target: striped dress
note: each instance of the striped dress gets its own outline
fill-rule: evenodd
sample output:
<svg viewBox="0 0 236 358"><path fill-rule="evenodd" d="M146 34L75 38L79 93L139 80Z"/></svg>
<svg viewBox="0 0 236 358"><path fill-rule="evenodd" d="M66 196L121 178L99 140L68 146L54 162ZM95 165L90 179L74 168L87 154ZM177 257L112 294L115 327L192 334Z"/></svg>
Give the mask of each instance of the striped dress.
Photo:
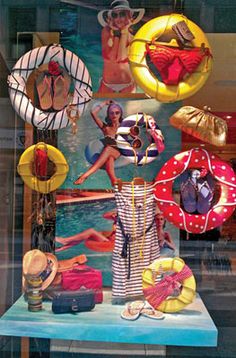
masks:
<svg viewBox="0 0 236 358"><path fill-rule="evenodd" d="M119 303L128 299L142 295L142 270L160 256L160 251L157 238L156 226L154 220L156 206L153 194L153 185L145 183L142 185L134 185L131 183L125 184L123 183L121 191L116 184L115 189L115 197L117 208L118 218L117 222L115 246L113 251L112 266L113 277L112 292L113 303Z"/></svg>

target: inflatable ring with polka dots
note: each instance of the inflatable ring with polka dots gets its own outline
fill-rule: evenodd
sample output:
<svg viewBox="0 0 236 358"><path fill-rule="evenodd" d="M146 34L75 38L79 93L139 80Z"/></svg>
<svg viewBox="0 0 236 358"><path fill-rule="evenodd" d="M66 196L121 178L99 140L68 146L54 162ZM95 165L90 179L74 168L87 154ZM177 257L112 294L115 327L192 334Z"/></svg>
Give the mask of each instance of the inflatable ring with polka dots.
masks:
<svg viewBox="0 0 236 358"><path fill-rule="evenodd" d="M190 233L203 233L209 230L211 230L223 224L232 214L236 205L236 178L233 169L224 161L218 156L200 148L193 148L191 150L179 153L167 161L158 174L155 180L155 184L154 195L157 201L158 205L164 216L170 223ZM192 169L205 168L213 176L220 186L220 197L216 204L214 204L206 214L190 214L184 211L174 200L172 192L172 187L175 179L179 177L186 169Z"/></svg>

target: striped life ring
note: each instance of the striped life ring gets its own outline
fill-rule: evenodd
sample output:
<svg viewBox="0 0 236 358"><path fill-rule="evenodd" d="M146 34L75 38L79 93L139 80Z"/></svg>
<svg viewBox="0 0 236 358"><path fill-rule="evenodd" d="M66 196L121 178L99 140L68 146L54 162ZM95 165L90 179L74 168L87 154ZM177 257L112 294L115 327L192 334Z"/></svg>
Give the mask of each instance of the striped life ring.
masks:
<svg viewBox="0 0 236 358"><path fill-rule="evenodd" d="M188 151L182 152L176 155L169 160L165 164L160 170L155 180L155 184L154 195L159 207L166 219L179 228L190 233L203 233L209 230L211 230L223 224L232 214L236 205L236 177L232 168L218 156L200 148L195 148ZM190 168L195 169L200 169L204 168L217 180L220 187L220 196L218 202L210 208L210 210L205 214L190 214L183 210L174 200L172 192L173 181L180 176L185 170Z"/></svg>
<svg viewBox="0 0 236 358"><path fill-rule="evenodd" d="M65 158L63 154L56 148L48 144L41 142L27 148L23 153L20 158L17 168L19 174L23 180L26 185L32 189L38 192L46 194L55 190L62 185L66 178L69 167ZM51 178L47 180L41 180L36 177L33 173L33 165L35 157L35 152L36 148L47 151L48 159L54 163L55 167L55 171Z"/></svg>
<svg viewBox="0 0 236 358"><path fill-rule="evenodd" d="M59 111L51 112L45 112L34 106L27 94L26 87L27 80L33 71L43 64L47 64L52 60L56 62L66 70L73 80L74 86L73 98L70 106L77 110L81 116L86 107L86 104L91 100L92 94L91 79L88 71L85 65L75 54L59 45L49 45L36 48L28 52L19 59L13 68L11 73L8 77L9 94L12 105L19 116L27 122L40 129L59 129L67 126L71 123L68 117L67 108L66 107Z"/></svg>
<svg viewBox="0 0 236 358"><path fill-rule="evenodd" d="M131 163L141 166L151 162L164 150L164 139L160 129L156 123L153 117L144 113L136 113L138 114L131 115L123 119L117 131L116 136L116 142L121 154L127 158ZM145 150L141 150L142 145L142 141L139 135L140 128L145 128L149 143ZM140 144L140 149L136 143Z"/></svg>
<svg viewBox="0 0 236 358"><path fill-rule="evenodd" d="M204 32L193 22L180 14L171 14L158 17L151 20L144 24L136 33L129 48L129 54L130 68L133 76L136 82L145 93L161 102L167 103L170 102L175 102L193 95L204 85L208 78L211 71L212 64L212 60L211 56L206 56L194 72L189 75L176 85L167 85L156 77L149 68L147 64L146 55L147 50L146 46L156 40L158 43L159 39L165 35L169 38L172 33L173 35L172 41L169 45L177 45L172 28L172 26L179 22L184 21L188 26L195 37L191 42L193 46L193 49L200 49L203 43L208 50L210 55L210 46ZM164 44L168 46L168 42ZM163 45L163 42L159 43Z"/></svg>
<svg viewBox="0 0 236 358"><path fill-rule="evenodd" d="M181 258L175 257L177 258L165 258L157 259L143 271L142 277L143 283L143 289L144 295L147 300L154 308L163 312L171 313L180 311L189 304L192 303L195 297L196 287L196 282L191 270L189 268ZM167 272L172 274L169 276L165 276L159 283L155 283L156 278L158 275L167 273ZM176 287L180 289L180 294L176 297L171 297L171 292Z"/></svg>

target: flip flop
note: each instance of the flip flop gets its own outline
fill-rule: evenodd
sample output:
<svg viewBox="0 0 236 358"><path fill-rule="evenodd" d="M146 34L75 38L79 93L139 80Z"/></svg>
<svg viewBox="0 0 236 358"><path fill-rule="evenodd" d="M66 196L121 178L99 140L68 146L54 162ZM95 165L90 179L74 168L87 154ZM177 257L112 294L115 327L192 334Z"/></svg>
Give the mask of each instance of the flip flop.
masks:
<svg viewBox="0 0 236 358"><path fill-rule="evenodd" d="M165 317L163 313L163 312L155 310L147 301L145 301L144 306L141 311L140 315L151 319L160 320L164 319Z"/></svg>
<svg viewBox="0 0 236 358"><path fill-rule="evenodd" d="M54 77L53 87L54 91L53 102L53 109L57 111L59 111L63 109L64 107L68 105L68 97L71 81L70 77L64 73L62 74L64 75L60 75L55 78Z"/></svg>
<svg viewBox="0 0 236 358"><path fill-rule="evenodd" d="M196 190L190 180L189 178L186 182L181 184L180 193L181 191L181 198L183 206L185 211L189 213L193 213L195 210L196 212L197 204L196 198L197 200L196 194L197 194Z"/></svg>
<svg viewBox="0 0 236 358"><path fill-rule="evenodd" d="M45 111L50 109L52 106L52 81L51 77L46 76L44 72L43 72L41 73L40 73L36 80L36 87L38 95L40 108Z"/></svg>
<svg viewBox="0 0 236 358"><path fill-rule="evenodd" d="M129 320L133 321L137 319L140 315L143 308L144 308L145 302L141 300L138 301L128 302L125 306L124 310L121 313L121 318L126 319L124 320Z"/></svg>

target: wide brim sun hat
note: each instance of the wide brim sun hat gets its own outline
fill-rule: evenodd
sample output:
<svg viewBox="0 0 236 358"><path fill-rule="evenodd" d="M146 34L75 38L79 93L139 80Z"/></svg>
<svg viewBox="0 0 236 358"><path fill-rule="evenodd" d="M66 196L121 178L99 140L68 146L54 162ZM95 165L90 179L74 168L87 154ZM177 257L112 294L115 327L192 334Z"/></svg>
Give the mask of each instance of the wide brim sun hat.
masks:
<svg viewBox="0 0 236 358"><path fill-rule="evenodd" d="M111 15L112 11L119 10L126 10L130 11L132 18L132 25L133 25L139 22L143 17L145 12L145 8L141 8L133 9L135 8L130 8L129 2L126 0L116 0L112 2L110 6L111 6L110 9L101 10L98 14L97 17L100 24L104 27L108 25L108 19Z"/></svg>

